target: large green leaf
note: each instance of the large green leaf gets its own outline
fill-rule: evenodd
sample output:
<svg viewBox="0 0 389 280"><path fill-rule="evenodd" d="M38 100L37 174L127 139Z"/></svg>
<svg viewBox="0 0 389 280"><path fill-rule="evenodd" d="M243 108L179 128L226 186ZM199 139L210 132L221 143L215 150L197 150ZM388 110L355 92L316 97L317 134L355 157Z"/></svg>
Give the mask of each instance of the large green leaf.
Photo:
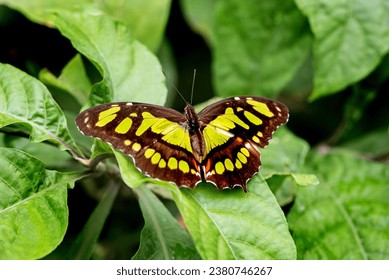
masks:
<svg viewBox="0 0 389 280"><path fill-rule="evenodd" d="M95 11L88 10L83 13L75 13L61 12L55 22L60 31L65 37L69 38L75 48L91 60L96 66L103 77L102 81L94 85L90 99L92 105L114 101L136 101L147 102L157 104L163 104L166 98L167 90L164 84L164 76L160 65L156 57L144 46L134 39L127 28L123 24L114 21L110 18Z"/></svg>
<svg viewBox="0 0 389 280"><path fill-rule="evenodd" d="M273 138L265 149L261 150L261 157L262 165L260 172L267 181L268 184L281 206L282 206L292 201L298 186L307 186L314 185L318 183L316 176L312 174L301 173L301 169L305 161L305 158L309 150L309 145L303 140L294 135L284 126L282 126L274 133Z"/></svg>
<svg viewBox="0 0 389 280"><path fill-rule="evenodd" d="M217 94L223 96L250 94L266 96L275 96L289 82L308 55L311 41L311 37L306 19L297 8L292 1L279 0L267 1L250 0L246 1L233 0L217 1L214 25L214 36L215 40L214 49L215 58L213 66Z"/></svg>
<svg viewBox="0 0 389 280"><path fill-rule="evenodd" d="M41 82L12 66L5 64L0 64L0 128L14 124L21 125L17 127L12 127L13 130L21 131L30 134L30 139L35 142L47 141L56 143L63 150L68 149L77 157L78 151L72 138L71 137L67 128L67 123L62 111L58 105L51 96L48 90Z"/></svg>
<svg viewBox="0 0 389 280"><path fill-rule="evenodd" d="M193 242L187 232L180 226L178 222L170 213L157 197L149 190L144 186L134 189L138 196L145 224L141 234L141 241L139 249L133 259L143 260L147 259L162 260L166 260L200 259L194 247Z"/></svg>
<svg viewBox="0 0 389 280"><path fill-rule="evenodd" d="M326 155L313 154L307 163L319 177L320 185L314 187L298 189L295 203L288 217L289 224L296 242L299 259L389 259L389 197L388 193L389 171L388 166L364 160L345 153L333 152Z"/></svg>
<svg viewBox="0 0 389 280"><path fill-rule="evenodd" d="M184 219L186 225L195 243L196 248L203 259L296 259L296 248L289 232L285 217L274 196L263 179L259 176L255 176L248 184L248 192L244 193L241 188L231 190L219 191L214 186L209 184L197 186L194 190L182 189L173 192L174 199Z"/></svg>
<svg viewBox="0 0 389 280"><path fill-rule="evenodd" d="M141 1L135 0L129 0L125 1L98 1L97 3L104 12L123 23L127 26L135 38L144 44L155 53L160 47L163 37L169 14L171 0L145 0Z"/></svg>
<svg viewBox="0 0 389 280"><path fill-rule="evenodd" d="M49 0L38 1L20 0L0 0L0 4L4 4L14 9L18 10L32 21L42 24L51 26L55 26L55 13L69 12L73 13L77 13L89 8L100 9L100 12L115 19L125 24L135 37L153 51L156 52L161 44L170 10L170 6L171 0L148 0L140 1L136 0L118 1L71 0L67 1Z"/></svg>
<svg viewBox="0 0 389 280"><path fill-rule="evenodd" d="M68 64L64 67L59 77L55 77L48 69L43 69L39 74L39 79L48 86L61 90L61 91L73 96L80 104L86 104L92 85L88 78L81 56L78 53L74 58L70 60Z"/></svg>
<svg viewBox="0 0 389 280"><path fill-rule="evenodd" d="M299 7L307 16L310 22L311 28L315 36L314 47L314 92L311 97L313 99L336 92L357 81L363 78L371 72L379 63L389 48L389 2L377 0L368 1L362 0L340 0L336 1L328 0L320 0L316 1L306 0L295 0Z"/></svg>
<svg viewBox="0 0 389 280"><path fill-rule="evenodd" d="M198 0L194 1L190 0L181 0L180 3L182 10L187 22L191 25L191 27L205 38L211 46L215 41L213 31L215 8L216 1L202 0Z"/></svg>
<svg viewBox="0 0 389 280"><path fill-rule="evenodd" d="M69 0L65 1L51 0L37 0L33 1L27 0L0 0L0 4L6 5L13 9L17 10L31 20L31 21L49 26L53 26L53 22L55 17L54 12L64 10L75 12L82 10L82 4L91 4L94 0Z"/></svg>
<svg viewBox="0 0 389 280"><path fill-rule="evenodd" d="M305 162L305 158L309 150L309 144L302 139L297 137L292 133L285 126L281 126L273 135L273 137L268 146L261 150L261 160L263 165L260 170L264 177L266 178L270 177L272 173L287 173L298 172Z"/></svg>
<svg viewBox="0 0 389 280"><path fill-rule="evenodd" d="M45 170L44 164L35 158L19 150L4 148L0 147L0 166L1 170L0 177L0 259L35 259L43 257L56 248L63 238L67 228L68 222L67 193L67 188L73 186L74 181L81 175L77 173L64 174L53 171Z"/></svg>

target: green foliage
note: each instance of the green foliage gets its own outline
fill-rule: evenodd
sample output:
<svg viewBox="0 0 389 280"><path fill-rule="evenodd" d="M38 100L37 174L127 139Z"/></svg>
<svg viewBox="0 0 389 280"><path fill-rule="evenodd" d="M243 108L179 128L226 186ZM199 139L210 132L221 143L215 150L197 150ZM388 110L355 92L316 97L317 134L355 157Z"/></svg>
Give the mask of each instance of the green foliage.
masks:
<svg viewBox="0 0 389 280"><path fill-rule="evenodd" d="M292 210L288 216L288 220L298 249L300 259L389 259L389 234L387 230L389 219L388 213L389 197L387 190L389 179L388 167L384 165L370 162L344 152L332 152L325 155L313 154L309 160L311 171L319 175L320 185L309 188L300 188L296 195L296 200Z"/></svg>
<svg viewBox="0 0 389 280"><path fill-rule="evenodd" d="M283 213L277 205L277 201L269 189L266 183L260 176L256 176L248 184L249 193L244 193L240 189L228 190L221 192L207 184L200 185L193 190L174 191L174 198L183 217L186 225L195 242L198 251L203 259L296 259L296 253L295 246L289 233L287 224Z"/></svg>
<svg viewBox="0 0 389 280"><path fill-rule="evenodd" d="M0 192L1 196L0 205L0 219L1 223L0 232L0 259L34 259L42 257L49 253L62 241L68 225L67 188L72 187L76 179L80 179L79 175L75 173L65 174L54 171L45 170L44 164L37 159L19 150L8 148L0 147L0 163L2 170L0 177Z"/></svg>
<svg viewBox="0 0 389 280"><path fill-rule="evenodd" d="M148 259L153 259L158 260L165 259L169 260L182 259L199 259L192 240L188 233L184 230L178 222L170 213L157 197L148 189L144 186L136 189L145 222L145 225L142 231L141 240L139 249L132 259L139 259L137 260Z"/></svg>
<svg viewBox="0 0 389 280"><path fill-rule="evenodd" d="M202 183L193 190L182 188L144 176L133 164L132 159L113 149L105 143L82 136L75 128L74 119L82 108L112 101L138 101L156 104L171 104L173 100L167 93L162 68L175 70L174 49L169 47L165 31L171 3L167 0L94 2L90 0L50 1L0 0L5 5L20 12L32 22L56 28L62 37L69 39L76 54L63 68L58 77L52 69L41 69L38 79L11 65L0 62L0 252L0 259L36 259L40 258L81 259L99 258L160 259L389 259L389 237L387 231L389 225L388 120L381 94L389 84L388 50L389 46L389 5L381 1L307 1L303 0L251 1L228 0L224 1L184 0L180 2L184 17L188 24L206 40L213 59L212 77L216 95L223 96L251 94L278 97L290 107L290 125L278 129L268 147L261 151L263 167L249 182L247 194L240 189L218 191L213 185ZM76 190L97 203L96 207L80 216L86 217L77 233L69 233L68 216L74 206L67 199ZM126 225L137 218L145 222L122 233ZM119 209L125 208L139 216L117 215ZM314 131L331 131L313 140ZM128 248L123 255L111 253L118 248ZM305 127L304 138L297 136L300 127ZM133 205L119 204L130 199L137 201ZM70 246L64 253L61 246ZM28 42L31 49L35 42Z"/></svg>

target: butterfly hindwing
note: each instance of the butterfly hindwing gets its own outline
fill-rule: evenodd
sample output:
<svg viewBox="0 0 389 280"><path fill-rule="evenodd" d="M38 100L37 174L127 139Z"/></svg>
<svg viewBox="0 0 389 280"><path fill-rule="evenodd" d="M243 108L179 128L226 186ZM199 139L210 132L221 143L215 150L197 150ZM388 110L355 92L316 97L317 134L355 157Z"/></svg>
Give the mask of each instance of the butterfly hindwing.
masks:
<svg viewBox="0 0 389 280"><path fill-rule="evenodd" d="M134 103L116 102L118 103L105 104L93 107L83 112L77 117L76 122L81 131L88 136L97 137L125 153L133 158L137 168L147 175L151 177L173 182L179 186L183 185L194 187L201 179L200 169L191 151L191 147L188 133L181 124L187 119L181 114L171 109L160 106L138 103Z"/></svg>
<svg viewBox="0 0 389 280"><path fill-rule="evenodd" d="M239 137L233 137L223 145L221 149L213 149L205 159L204 162L204 174L205 180L211 182L216 185L216 187L220 189L229 188L233 186L241 186L246 192L246 184L248 179L258 172L258 169L261 164L260 157L260 153L256 147L249 142L245 142Z"/></svg>

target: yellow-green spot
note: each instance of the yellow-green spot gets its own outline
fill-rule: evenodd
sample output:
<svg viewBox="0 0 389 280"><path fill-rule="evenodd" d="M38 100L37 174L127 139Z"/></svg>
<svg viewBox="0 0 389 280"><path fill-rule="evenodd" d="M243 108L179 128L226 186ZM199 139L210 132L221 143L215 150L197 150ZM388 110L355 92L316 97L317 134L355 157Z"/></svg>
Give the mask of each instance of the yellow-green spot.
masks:
<svg viewBox="0 0 389 280"><path fill-rule="evenodd" d="M227 158L226 160L225 158L224 164L227 170L232 171L234 170L234 166L232 161L231 160Z"/></svg>
<svg viewBox="0 0 389 280"><path fill-rule="evenodd" d="M255 125L259 125L262 124L262 120L250 112L248 111L244 111L244 114L247 119L252 123Z"/></svg>
<svg viewBox="0 0 389 280"><path fill-rule="evenodd" d="M124 143L127 147L128 146L131 144L131 141L127 139L124 141Z"/></svg>
<svg viewBox="0 0 389 280"><path fill-rule="evenodd" d="M115 129L115 133L116 132L120 134L124 134L127 133L130 129L132 125L132 120L129 118L127 117L123 119Z"/></svg>
<svg viewBox="0 0 389 280"><path fill-rule="evenodd" d="M171 122L170 126L163 131L162 134L166 134L161 138L165 141L171 144L179 146L183 148L192 153L192 146L191 146L189 133L182 128L179 124Z"/></svg>
<svg viewBox="0 0 389 280"><path fill-rule="evenodd" d="M141 145L138 143L134 143L132 147L133 150L137 152L141 149Z"/></svg>
<svg viewBox="0 0 389 280"><path fill-rule="evenodd" d="M222 162L217 162L215 165L215 169L216 173L220 175L224 173L225 169L225 168Z"/></svg>
<svg viewBox="0 0 389 280"><path fill-rule="evenodd" d="M148 112L143 112L142 115L143 119L140 125L135 133L137 136L141 136L146 130L150 129L154 133L163 135L162 139L170 144L179 146L191 152L192 152L192 146L191 148L189 133L182 128L178 123L172 122L164 118L158 118L154 116Z"/></svg>
<svg viewBox="0 0 389 280"><path fill-rule="evenodd" d="M186 161L182 160L180 160L179 163L179 169L184 173L188 173L190 169L189 166L189 165Z"/></svg>
<svg viewBox="0 0 389 280"><path fill-rule="evenodd" d="M165 168L166 166L166 161L163 159L162 158L159 162L158 167L161 168Z"/></svg>
<svg viewBox="0 0 389 280"><path fill-rule="evenodd" d="M257 134L259 137L263 137L263 133L259 131L258 130Z"/></svg>
<svg viewBox="0 0 389 280"><path fill-rule="evenodd" d="M120 111L121 108L117 106L113 107L109 109L103 111L99 113L98 119L101 120Z"/></svg>
<svg viewBox="0 0 389 280"><path fill-rule="evenodd" d="M169 169L173 170L178 168L178 163L176 158L172 157L170 157L168 161L168 164L167 164L169 168Z"/></svg>
<svg viewBox="0 0 389 280"><path fill-rule="evenodd" d="M146 158L151 158L151 156L155 153L155 149L150 148L146 149L146 150L144 154Z"/></svg>
<svg viewBox="0 0 389 280"><path fill-rule="evenodd" d="M246 129L247 129L251 128L239 118L234 112L234 111L231 107L227 107L225 111L225 114L218 116L217 118L210 122L210 125L212 125L220 128L224 130L228 131L231 129L235 128L236 124Z"/></svg>
<svg viewBox="0 0 389 280"><path fill-rule="evenodd" d="M250 153L249 152L245 147L243 147L239 150L247 157L249 157Z"/></svg>
<svg viewBox="0 0 389 280"><path fill-rule="evenodd" d="M237 169L241 169L242 167L242 163L237 159L235 163L235 165Z"/></svg>
<svg viewBox="0 0 389 280"><path fill-rule="evenodd" d="M205 140L206 146L206 153L208 153L214 148L223 144L227 142L230 138L231 137L226 134L225 134L218 132L217 128L213 126L209 125L208 125L204 128L203 132L203 135Z"/></svg>
<svg viewBox="0 0 389 280"><path fill-rule="evenodd" d="M112 114L114 115L110 115L105 117L101 119L100 118L99 116L99 120L96 124L96 126L101 127L103 127L114 120L117 116L117 114Z"/></svg>
<svg viewBox="0 0 389 280"><path fill-rule="evenodd" d="M151 162L152 164L156 164L160 161L161 157L161 154L157 152L151 157Z"/></svg>
<svg viewBox="0 0 389 280"><path fill-rule="evenodd" d="M137 113L134 112L129 114L131 115L129 116L133 117L137 117L138 116Z"/></svg>
<svg viewBox="0 0 389 280"><path fill-rule="evenodd" d="M251 99L248 99L246 100L248 104L252 105L255 110L264 115L268 117L273 117L274 115L270 110L268 106L265 103L256 101Z"/></svg>
<svg viewBox="0 0 389 280"><path fill-rule="evenodd" d="M260 143L260 139L256 136L253 136L252 139L254 142L259 143Z"/></svg>
<svg viewBox="0 0 389 280"><path fill-rule="evenodd" d="M247 163L247 159L245 155L243 153L239 152L238 151L237 156L240 162L243 162L241 163L245 164Z"/></svg>
<svg viewBox="0 0 389 280"><path fill-rule="evenodd" d="M147 112L143 112L142 115L143 119L141 123L136 132L135 131L136 136L140 136L148 129L154 124L157 118L154 117L151 113Z"/></svg>
<svg viewBox="0 0 389 280"><path fill-rule="evenodd" d="M231 107L227 107L225 111L225 115L221 115L223 116L231 121L232 121L237 124L246 129L249 129L250 127L240 119L239 118L234 112L234 111Z"/></svg>

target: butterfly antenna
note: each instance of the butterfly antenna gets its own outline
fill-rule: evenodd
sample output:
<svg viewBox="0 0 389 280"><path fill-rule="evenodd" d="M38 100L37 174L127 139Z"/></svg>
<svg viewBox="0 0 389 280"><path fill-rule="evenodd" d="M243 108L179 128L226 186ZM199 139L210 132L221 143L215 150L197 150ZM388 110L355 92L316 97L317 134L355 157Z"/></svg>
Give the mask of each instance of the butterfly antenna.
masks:
<svg viewBox="0 0 389 280"><path fill-rule="evenodd" d="M193 75L192 86L191 93L191 97L190 104L194 104L192 103L193 101L194 88L196 73L196 69L194 69Z"/></svg>
<svg viewBox="0 0 389 280"><path fill-rule="evenodd" d="M175 90L180 96L184 101L186 103L187 103L186 99L184 97L178 89L172 82L171 80L164 71L162 71L165 76L166 79L169 83Z"/></svg>

